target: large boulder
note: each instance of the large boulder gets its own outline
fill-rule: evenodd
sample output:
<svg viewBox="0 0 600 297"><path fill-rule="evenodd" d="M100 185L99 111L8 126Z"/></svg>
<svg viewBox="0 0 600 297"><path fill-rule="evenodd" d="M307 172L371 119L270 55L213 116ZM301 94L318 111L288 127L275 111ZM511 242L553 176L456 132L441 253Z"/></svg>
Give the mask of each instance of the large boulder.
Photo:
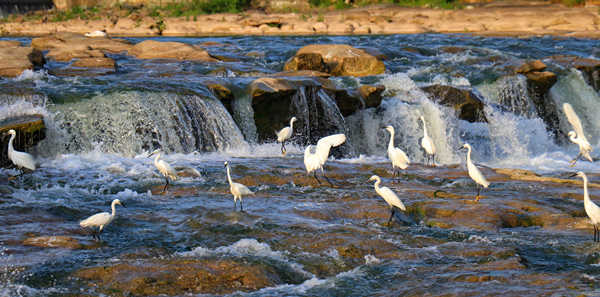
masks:
<svg viewBox="0 0 600 297"><path fill-rule="evenodd" d="M66 67L60 67L54 68L49 70L48 73L57 76L72 77L76 76L89 77L104 75L116 74L118 67L117 63L113 59L105 57L99 57L97 58L85 58L74 60L71 64Z"/></svg>
<svg viewBox="0 0 600 297"><path fill-rule="evenodd" d="M470 87L445 85L432 85L421 87L421 90L428 94L428 97L442 106L452 107L459 110L459 118L471 122L486 121L483 111L484 103L482 100L483 96L476 90Z"/></svg>
<svg viewBox="0 0 600 297"><path fill-rule="evenodd" d="M0 40L0 48L20 47L24 46L23 45L20 41L12 40Z"/></svg>
<svg viewBox="0 0 600 297"><path fill-rule="evenodd" d="M384 87L379 85L375 86L363 86L358 89L341 89L328 79L320 77L298 77L279 78L267 77L255 80L250 86L255 122L260 141L272 141L276 139L275 131L287 126L291 117L296 116L299 120L295 128L302 136L302 143L314 143L321 137L331 134L344 132L343 118L365 108L378 106L381 102Z"/></svg>
<svg viewBox="0 0 600 297"><path fill-rule="evenodd" d="M570 67L578 69L583 75L589 85L593 87L596 92L600 91L600 60L593 59L587 58L582 58L577 56L569 55L556 55L542 59L546 61L551 61L560 65L564 67Z"/></svg>
<svg viewBox="0 0 600 297"><path fill-rule="evenodd" d="M40 50L50 50L58 47L80 45L86 45L95 50L100 50L104 52L117 53L129 50L132 46L130 43L124 40L116 39L112 39L108 37L88 37L82 34L65 32L59 32L43 37L32 39L31 46Z"/></svg>
<svg viewBox="0 0 600 297"><path fill-rule="evenodd" d="M62 62L68 62L73 59L92 58L107 58L103 51L92 49L89 45L77 44L77 45L58 47L51 50L46 54L46 58Z"/></svg>
<svg viewBox="0 0 600 297"><path fill-rule="evenodd" d="M21 75L24 70L32 70L38 67L42 67L46 62L42 52L34 48L28 47L7 47L3 48L0 48L0 76L5 77L15 77Z"/></svg>
<svg viewBox="0 0 600 297"><path fill-rule="evenodd" d="M137 44L130 49L127 54L135 57L139 59L151 59L162 58L184 60L194 60L210 62L218 62L219 60L210 55L207 51L195 45L177 42L162 42L151 40L147 40Z"/></svg>
<svg viewBox="0 0 600 297"><path fill-rule="evenodd" d="M329 73L335 76L354 76L358 77L381 74L385 72L385 64L365 50L356 48L349 45L329 45L315 44L302 47L296 54L285 63L284 70L312 70Z"/></svg>

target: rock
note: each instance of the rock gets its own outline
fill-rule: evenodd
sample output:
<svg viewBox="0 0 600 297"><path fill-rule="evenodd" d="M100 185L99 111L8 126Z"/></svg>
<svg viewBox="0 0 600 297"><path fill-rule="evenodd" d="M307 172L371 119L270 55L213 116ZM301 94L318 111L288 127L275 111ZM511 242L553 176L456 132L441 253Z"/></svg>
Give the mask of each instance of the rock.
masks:
<svg viewBox="0 0 600 297"><path fill-rule="evenodd" d="M291 71L287 71L279 72L269 75L269 77L280 77L301 76L316 76L320 77L327 78L331 77L331 75L327 73L317 71L309 70L293 70Z"/></svg>
<svg viewBox="0 0 600 297"><path fill-rule="evenodd" d="M31 46L40 50L50 50L57 47L77 45L85 45L90 46L92 49L104 51L102 52L118 53L129 50L133 45L118 39L112 39L108 37L87 37L82 34L65 32L58 32L51 35L39 38L32 39Z"/></svg>
<svg viewBox="0 0 600 297"><path fill-rule="evenodd" d="M111 68L115 70L116 70L118 66L117 65L114 59L104 57L102 58L98 57L100 58L83 58L75 61L70 65L73 67L90 67L107 68Z"/></svg>
<svg viewBox="0 0 600 297"><path fill-rule="evenodd" d="M195 45L177 42L162 42L151 40L147 40L137 44L130 49L127 54L135 57L139 59L147 59L166 58L182 60L196 60L210 62L218 62L219 60L214 58L205 50Z"/></svg>
<svg viewBox="0 0 600 297"><path fill-rule="evenodd" d="M0 122L0 165L9 165L13 163L8 159L7 152L9 137L5 137L7 132L11 129L13 129L18 133L13 144L15 149L19 151L29 151L29 149L45 138L45 125L43 115L25 115L6 119Z"/></svg>
<svg viewBox="0 0 600 297"><path fill-rule="evenodd" d="M481 94L473 88L461 86L437 85L431 85L429 86L421 87L421 90L428 94L429 97L434 101L443 106L453 107L459 111L459 118L471 122L477 122L486 121L483 111L484 104L481 98L483 98Z"/></svg>
<svg viewBox="0 0 600 297"><path fill-rule="evenodd" d="M536 60L521 65L515 69L514 73L525 74L532 72L538 72L543 71L545 70L547 66L542 62L538 60Z"/></svg>
<svg viewBox="0 0 600 297"><path fill-rule="evenodd" d="M371 55L364 50L347 45L310 45L302 47L295 56L289 59L284 66L284 70L313 70L330 73L334 76L355 76L360 77L370 75L375 75L382 74L385 70L385 66L382 61Z"/></svg>
<svg viewBox="0 0 600 297"><path fill-rule="evenodd" d="M305 276L284 263L266 264L272 261L247 261L241 258L235 259L207 259L187 258L140 260L109 266L100 266L80 269L73 274L74 278L78 279L83 287L92 286L96 287L99 293L110 295L148 295L153 296L164 295L175 296L206 294L229 294L237 292L253 292L264 288L292 284L300 284L305 280Z"/></svg>
<svg viewBox="0 0 600 297"><path fill-rule="evenodd" d="M27 69L32 70L38 67L42 67L46 62L42 52L34 48L28 47L9 47L7 48L0 48L0 76L7 77L15 77L21 75L23 71Z"/></svg>
<svg viewBox="0 0 600 297"><path fill-rule="evenodd" d="M235 97L232 91L226 87L220 84L214 83L207 83L206 85L209 89L215 96L215 97L221 101L224 106L232 116L234 115L233 106L233 102L235 99Z"/></svg>
<svg viewBox="0 0 600 297"><path fill-rule="evenodd" d="M564 67L570 67L578 69L583 75L589 85L593 87L596 92L600 92L600 60L585 58L569 55L557 55L553 56L542 59L544 60L548 60L563 66Z"/></svg>
<svg viewBox="0 0 600 297"><path fill-rule="evenodd" d="M332 115L347 116L365 108L365 100L369 101L369 106L374 106L381 102L381 98L375 98L383 92L383 86L364 86L362 90L352 89L340 89L331 81L325 78L317 77L298 76L282 78L276 77L266 77L255 80L250 86L255 122L260 142L277 139L273 131L283 128L293 115L301 119L298 123L299 128L294 130L303 135L302 143L314 143L321 137L341 131L341 123L336 122L338 118ZM326 99L317 94L322 90L328 97ZM328 102L332 99L335 107ZM309 113L301 117L300 113Z"/></svg>
<svg viewBox="0 0 600 297"><path fill-rule="evenodd" d="M7 48L18 47L22 47L23 45L20 41L12 40L0 40L0 48Z"/></svg>
<svg viewBox="0 0 600 297"><path fill-rule="evenodd" d="M46 54L46 58L62 62L68 62L75 58L79 59L84 58L105 58L106 56L102 51L93 49L87 45L75 45L69 46L58 47L51 50Z"/></svg>
<svg viewBox="0 0 600 297"><path fill-rule="evenodd" d="M385 90L385 85L362 85L358 90L359 96L364 100L365 104L364 108L370 108L377 107L381 104L383 97L382 95Z"/></svg>
<svg viewBox="0 0 600 297"><path fill-rule="evenodd" d="M83 247L78 241L78 240L71 237L63 236L51 236L47 237L31 237L26 239L23 243L25 245L40 247L47 248L56 248L61 247L59 248L79 249Z"/></svg>

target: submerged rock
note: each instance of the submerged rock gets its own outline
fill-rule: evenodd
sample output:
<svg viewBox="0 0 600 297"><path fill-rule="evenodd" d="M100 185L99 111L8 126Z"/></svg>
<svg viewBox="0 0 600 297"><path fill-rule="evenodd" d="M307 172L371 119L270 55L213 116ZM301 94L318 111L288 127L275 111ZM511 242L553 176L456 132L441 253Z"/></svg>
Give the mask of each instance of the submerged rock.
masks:
<svg viewBox="0 0 600 297"><path fill-rule="evenodd" d="M285 264L271 264L267 261L247 261L243 258L235 259L209 259L182 258L166 260L159 259L153 260L138 260L134 262L117 264L110 266L101 266L81 269L73 274L82 285L98 287L98 293L102 292L112 295L146 295L155 296L160 295L179 296L189 294L230 294L236 292L252 292L268 287L287 284L299 284L304 281L305 277Z"/></svg>
<svg viewBox="0 0 600 297"><path fill-rule="evenodd" d="M354 76L358 77L381 74L385 72L385 66L382 61L370 54L365 50L356 48L349 45L323 45L315 44L302 47L295 56L289 59L284 66L284 70L312 70L329 73L335 76Z"/></svg>
<svg viewBox="0 0 600 297"><path fill-rule="evenodd" d="M484 104L482 99L483 97L478 91L470 87L461 86L439 85L431 85L429 86L421 87L421 90L428 94L429 98L441 105L455 108L455 109L459 110L459 118L471 122L485 122L486 120L483 111Z"/></svg>
<svg viewBox="0 0 600 297"><path fill-rule="evenodd" d="M83 247L77 239L71 237L63 236L49 236L47 237L31 237L27 239L22 243L25 245L34 246L46 248L60 248L79 249Z"/></svg>
<svg viewBox="0 0 600 297"><path fill-rule="evenodd" d="M126 53L139 59L152 59L163 58L183 60L194 60L210 62L218 62L219 60L210 55L207 51L195 45L177 42L162 42L151 40L147 40L136 44Z"/></svg>

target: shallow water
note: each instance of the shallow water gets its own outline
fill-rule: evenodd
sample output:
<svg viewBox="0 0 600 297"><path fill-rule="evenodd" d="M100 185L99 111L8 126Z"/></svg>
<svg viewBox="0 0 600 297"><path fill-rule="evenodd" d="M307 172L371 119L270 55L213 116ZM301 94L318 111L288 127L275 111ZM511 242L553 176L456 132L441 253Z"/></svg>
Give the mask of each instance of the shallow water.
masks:
<svg viewBox="0 0 600 297"><path fill-rule="evenodd" d="M488 60L495 56L538 59L555 54L570 54L597 59L597 40L543 38L511 39L432 35L401 36L357 36L168 38L194 44L212 40L226 45L208 51L238 57L242 62L213 64L164 61L138 61L129 57L114 55L121 67L119 75L96 78L62 78L43 73L27 73L18 78L0 81L0 87L25 86L42 93L43 104L33 104L31 98L2 98L1 118L39 112L46 116L49 137L33 149L40 168L20 179L8 180L17 170L0 168L0 295L10 296L231 294L263 296L430 295L559 295L597 294L599 246L592 242L592 230L583 210L581 183L514 179L493 170L499 168L527 169L547 177L567 179L571 172L584 170L596 184L600 167L595 163L579 161L574 169L567 166L578 150L574 144L554 141L539 118L517 115L495 108L501 83L496 80L503 72ZM243 111L249 98L239 95L236 112L231 118L219 102L178 95L176 90L201 89L202 80L221 76L240 94L255 77L282 70L283 63L302 46L313 43L342 43L379 48L391 59L385 62L389 73L375 77L334 79L341 87L380 82L388 91L380 109L368 110L345 119L354 154L329 160L324 171L338 188L322 187L304 171L302 146L290 144L287 157L281 157L279 144L256 144L251 117ZM450 83L474 86L488 101L488 124L462 122L450 111L433 103L414 88L422 83ZM577 74L562 75L551 91L552 101L572 103L580 116L592 145L596 148L600 129L596 123L599 94L586 88ZM211 121L206 130L219 129L218 142L201 144L184 138L196 124L182 115L175 122L155 113L183 104L191 104ZM394 183L385 151L390 135L379 127L389 124L397 126L396 146L405 150L414 164L402 173L400 183ZM91 240L91 229L80 228L78 222L97 212L109 211L111 200L119 198L128 208L117 207L117 218L102 232L103 246ZM472 203L477 189L466 173L465 154L454 150L467 140L475 147L473 159L492 183L478 203ZM408 208L388 228L389 208L366 181L373 173L382 176L384 185L395 191ZM164 196L161 192L164 182L147 153L157 145L167 152L166 160L183 175ZM426 156L418 147L422 133L418 115L426 116L439 151L436 168L423 165ZM249 186L257 195L243 198L244 212L234 211L223 161L230 163L233 180ZM29 237L65 236L78 240L73 248L45 248L23 244ZM185 285L176 281L208 267L223 287L202 288L202 282ZM461 54L444 54L438 48L452 45L473 49ZM93 268L110 267L120 277L108 278ZM247 58L243 54L254 50L266 53L264 58ZM132 135L129 131L138 126L147 127L148 134ZM399 50L408 47L422 49L422 54ZM595 186L589 190L593 200L600 194ZM219 278L222 270L238 278ZM141 106L138 113L131 115L130 106ZM251 272L241 277L233 267Z"/></svg>

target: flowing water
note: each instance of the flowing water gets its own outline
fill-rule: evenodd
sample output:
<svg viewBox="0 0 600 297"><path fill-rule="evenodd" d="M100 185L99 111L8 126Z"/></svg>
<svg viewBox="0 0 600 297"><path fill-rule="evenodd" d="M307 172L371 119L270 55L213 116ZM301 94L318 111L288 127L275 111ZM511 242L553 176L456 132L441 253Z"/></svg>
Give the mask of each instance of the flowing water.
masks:
<svg viewBox="0 0 600 297"><path fill-rule="evenodd" d="M593 183L599 179L600 165L580 160L574 168L567 167L579 148L564 137L551 134L535 110L523 76L507 76L493 61L501 59L539 59L557 54L599 59L599 40L551 38L484 38L455 35L407 35L399 36L279 36L172 38L159 39L197 44L213 40L223 46L209 47L210 53L237 58L240 62L202 63L161 60L140 61L124 55L109 55L119 63L119 74L93 77L56 77L45 71L27 71L18 78L0 80L0 120L26 114L43 114L46 124L46 139L31 149L39 168L20 179L7 180L18 172L13 168L0 168L0 296L191 295L206 293L261 296L461 295L535 295L554 296L599 295L599 252L583 209L581 184L553 183L511 179L493 170L498 168L525 169L549 178L565 178L575 171L585 171ZM378 48L388 56L386 74L362 78L332 78L342 89L367 84L385 84L386 90L381 107L364 110L344 118L329 95L305 87L293 99L299 117L307 117L316 102L325 107L323 121L331 122L332 133L347 133L348 140L324 169L338 189L320 185L304 171L302 140L287 144L288 154L283 158L278 143L259 143L247 87L254 79L282 70L285 61L304 45L316 43L340 43ZM547 96L557 107L568 101L576 111L598 159L600 132L600 96L578 70L548 65L560 77ZM429 84L448 84L474 87L484 100L487 123L460 121L454 109L434 103L417 87ZM543 208L569 222L518 224L485 221L494 206L513 202L527 200L528 206L514 206L515 212ZM466 173L465 153L455 150L467 141L474 149L472 157L492 183L478 204L462 202L472 199L476 188ZM128 208L117 207L117 217L101 234L105 244L92 241L90 229L82 229L78 222L97 212L109 211L111 200L119 198ZM389 209L370 184L363 184L373 173L382 176L384 185L392 188L409 208L388 227ZM394 184L386 151L390 134L381 128L388 125L396 127L395 145L405 151L413 163ZM161 147L169 163L182 174L167 194L160 193L165 182L147 153ZM233 180L246 184L256 195L243 198L244 212L234 212L223 161L230 163ZM236 96L231 112L204 86L208 80L226 84ZM426 118L428 133L437 146L436 167L424 166L426 156L419 143L424 131L419 117ZM70 247L49 248L26 244L29 238L61 236L76 240ZM425 204L450 205L452 212L440 223L441 214L420 208ZM299 125L295 139L311 139L312 129ZM443 46L458 46L469 50L454 54L441 51ZM560 113L560 129L566 133L572 128ZM186 279L195 277L204 281L185 288ZM264 56L244 56L250 51L264 52ZM470 211L453 222L451 215ZM600 194L596 188L591 188L592 199ZM28 45L30 38L15 38ZM47 70L60 65L50 61ZM210 271L210 278L197 271Z"/></svg>

